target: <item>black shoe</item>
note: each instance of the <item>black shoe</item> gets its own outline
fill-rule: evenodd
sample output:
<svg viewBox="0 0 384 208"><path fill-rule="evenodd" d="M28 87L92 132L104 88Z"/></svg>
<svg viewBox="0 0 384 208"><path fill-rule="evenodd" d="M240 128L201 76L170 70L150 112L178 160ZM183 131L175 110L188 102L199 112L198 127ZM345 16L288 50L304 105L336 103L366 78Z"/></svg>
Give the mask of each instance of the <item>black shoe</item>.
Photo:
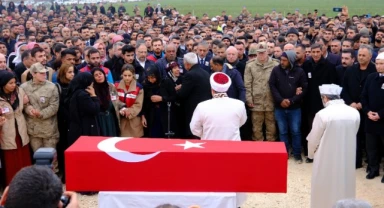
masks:
<svg viewBox="0 0 384 208"><path fill-rule="evenodd" d="M370 171L366 177L366 179L373 179L377 176L379 176L379 172L377 171L371 171L371 173Z"/></svg>
<svg viewBox="0 0 384 208"><path fill-rule="evenodd" d="M308 163L313 163L313 159L307 158L305 162Z"/></svg>
<svg viewBox="0 0 384 208"><path fill-rule="evenodd" d="M384 183L384 175L381 180L381 183Z"/></svg>
<svg viewBox="0 0 384 208"><path fill-rule="evenodd" d="M294 159L297 164L302 164L303 161L301 155L297 155L299 156L294 156Z"/></svg>

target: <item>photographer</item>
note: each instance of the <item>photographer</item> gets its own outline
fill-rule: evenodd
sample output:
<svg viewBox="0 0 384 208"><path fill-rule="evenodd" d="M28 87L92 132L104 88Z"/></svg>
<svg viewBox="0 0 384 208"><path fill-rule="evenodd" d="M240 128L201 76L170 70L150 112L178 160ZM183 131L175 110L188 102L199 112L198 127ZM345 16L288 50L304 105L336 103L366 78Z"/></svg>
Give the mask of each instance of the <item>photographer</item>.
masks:
<svg viewBox="0 0 384 208"><path fill-rule="evenodd" d="M78 208L77 194L73 192L63 192L62 184L60 180L51 169L43 166L30 166L25 168L24 168L18 172L4 192L0 202L0 208L53 208ZM69 204L65 207L61 199L63 195L68 198Z"/></svg>

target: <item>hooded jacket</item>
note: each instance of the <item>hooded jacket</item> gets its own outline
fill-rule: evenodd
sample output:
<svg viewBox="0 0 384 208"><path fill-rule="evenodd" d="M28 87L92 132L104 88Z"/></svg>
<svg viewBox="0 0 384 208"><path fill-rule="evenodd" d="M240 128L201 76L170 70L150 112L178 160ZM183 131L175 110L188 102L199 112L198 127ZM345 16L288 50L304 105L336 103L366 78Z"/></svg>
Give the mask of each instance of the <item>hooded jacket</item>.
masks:
<svg viewBox="0 0 384 208"><path fill-rule="evenodd" d="M281 102L285 99L289 99L291 104L287 109L293 109L300 108L303 98L307 91L308 84L306 76L303 69L295 65L296 57L294 51L286 51L285 54L286 54L290 64L290 69L284 69L279 65L275 67L272 72L270 77L269 84L272 94L276 109L277 108L281 108ZM302 88L302 92L300 95L296 95L296 89L300 87Z"/></svg>

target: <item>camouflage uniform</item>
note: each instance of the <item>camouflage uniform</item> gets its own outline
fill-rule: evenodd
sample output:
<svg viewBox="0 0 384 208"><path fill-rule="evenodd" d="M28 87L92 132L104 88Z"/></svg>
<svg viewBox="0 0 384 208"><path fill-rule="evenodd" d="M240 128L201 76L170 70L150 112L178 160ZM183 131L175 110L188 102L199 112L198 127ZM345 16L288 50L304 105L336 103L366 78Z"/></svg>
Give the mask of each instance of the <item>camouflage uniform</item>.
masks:
<svg viewBox="0 0 384 208"><path fill-rule="evenodd" d="M32 148L34 152L38 149L42 147L51 147L56 149L56 145L59 139L59 134L57 120L57 114L59 106L59 96L57 87L52 82L46 81L40 84L36 84L31 80L20 86L25 92L28 96L30 104L25 109L26 114L27 127L27 131L30 138L30 143ZM30 109L35 109L39 111L41 115L37 117L30 115ZM57 170L57 161L54 165L55 172L59 171Z"/></svg>
<svg viewBox="0 0 384 208"><path fill-rule="evenodd" d="M245 70L244 78L244 82L246 90L246 104L254 104L254 107L250 109L252 113L253 134L252 139L258 141L263 141L264 139L262 128L264 122L266 126L266 137L267 141L276 141L276 130L274 114L274 104L272 95L268 84L271 72L273 68L280 63L274 59L270 58L269 57L266 63L262 64L256 59L247 62Z"/></svg>

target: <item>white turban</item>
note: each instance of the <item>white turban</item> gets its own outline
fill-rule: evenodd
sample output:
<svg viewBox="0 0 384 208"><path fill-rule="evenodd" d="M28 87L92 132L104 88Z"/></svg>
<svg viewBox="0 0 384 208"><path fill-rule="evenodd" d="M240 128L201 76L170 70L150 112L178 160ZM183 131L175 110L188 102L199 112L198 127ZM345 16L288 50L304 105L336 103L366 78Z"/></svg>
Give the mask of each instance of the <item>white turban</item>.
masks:
<svg viewBox="0 0 384 208"><path fill-rule="evenodd" d="M331 84L324 84L320 86L319 85L320 94L323 95L340 95L340 94L342 90L342 89L339 85Z"/></svg>
<svg viewBox="0 0 384 208"><path fill-rule="evenodd" d="M376 60L384 60L384 53L383 52L379 54L378 55L376 58Z"/></svg>

